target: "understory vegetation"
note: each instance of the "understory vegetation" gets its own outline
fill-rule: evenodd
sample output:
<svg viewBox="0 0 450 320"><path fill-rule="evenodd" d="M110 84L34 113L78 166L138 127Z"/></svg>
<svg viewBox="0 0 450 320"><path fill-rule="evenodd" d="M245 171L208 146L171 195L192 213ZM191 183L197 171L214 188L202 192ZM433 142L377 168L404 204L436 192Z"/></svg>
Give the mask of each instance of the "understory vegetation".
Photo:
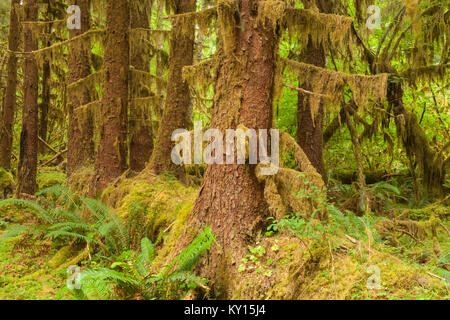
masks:
<svg viewBox="0 0 450 320"><path fill-rule="evenodd" d="M180 300L223 299L449 300L450 291L450 175L449 42L450 0L141 0L9 0L0 2L0 299ZM215 127L219 133L238 129L245 133L266 129L271 155L254 143L260 162L251 165L251 138L241 150L246 163L220 164L237 154L237 144L216 146ZM184 129L182 159L193 156L195 161L175 163L174 131ZM279 162L273 175L263 174L276 155L275 146L279 147ZM79 19L80 26L71 29L67 19ZM193 129L201 121L203 137ZM198 163L210 156L216 163Z"/></svg>

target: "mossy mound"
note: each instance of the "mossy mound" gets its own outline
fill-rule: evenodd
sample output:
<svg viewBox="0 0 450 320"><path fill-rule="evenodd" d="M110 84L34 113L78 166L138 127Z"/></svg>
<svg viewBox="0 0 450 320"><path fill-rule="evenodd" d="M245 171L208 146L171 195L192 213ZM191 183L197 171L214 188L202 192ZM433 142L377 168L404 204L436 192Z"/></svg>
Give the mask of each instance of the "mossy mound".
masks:
<svg viewBox="0 0 450 320"><path fill-rule="evenodd" d="M67 185L74 191L84 196L88 196L90 191L90 187L92 183L93 178L95 175L94 166L92 165L90 166L80 167L68 177L67 181Z"/></svg>
<svg viewBox="0 0 450 320"><path fill-rule="evenodd" d="M440 204L433 204L426 207L417 209L409 209L411 208L401 210L399 216L409 218L409 219L418 221L423 220L428 220L433 216L437 217L442 220L447 220L450 216L450 207Z"/></svg>
<svg viewBox="0 0 450 320"><path fill-rule="evenodd" d="M273 238L265 238L254 247L249 249L249 255L243 258L243 263L237 267L241 276L234 280L234 288L233 299L273 299L277 300L292 299L310 300L315 299L413 299L443 299L448 298L448 285L428 273L425 269L407 264L398 258L388 253L381 252L360 241L356 244L348 240L336 238L332 240L309 243L293 237L280 236ZM264 254L252 253L257 246L264 249L258 251ZM379 279L379 288L374 288L373 282Z"/></svg>
<svg viewBox="0 0 450 320"><path fill-rule="evenodd" d="M172 228L175 221L179 216L189 213L197 196L197 189L192 187L187 187L171 176L165 175L156 176L148 174L141 174L137 176L123 179L112 186L104 190L102 197L103 202L114 208L120 217L125 219L133 210L137 204L146 209L146 219L149 224L149 236L155 241L161 231L169 231L169 227Z"/></svg>
<svg viewBox="0 0 450 320"><path fill-rule="evenodd" d="M42 168L39 172L37 176L37 181L39 190L43 190L43 189L58 185L65 185L66 181L66 174L60 171L57 171L53 168L49 167L47 168Z"/></svg>
<svg viewBox="0 0 450 320"><path fill-rule="evenodd" d="M0 197L4 196L8 193L12 193L14 190L16 185L12 174L4 169L5 168L0 168Z"/></svg>

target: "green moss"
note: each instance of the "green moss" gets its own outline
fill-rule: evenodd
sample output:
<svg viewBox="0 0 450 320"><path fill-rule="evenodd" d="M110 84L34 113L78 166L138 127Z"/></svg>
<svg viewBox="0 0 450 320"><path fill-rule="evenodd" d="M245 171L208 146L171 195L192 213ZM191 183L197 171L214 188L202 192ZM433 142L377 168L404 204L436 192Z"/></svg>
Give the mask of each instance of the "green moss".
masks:
<svg viewBox="0 0 450 320"><path fill-rule="evenodd" d="M71 246L65 246L59 250L48 263L50 266L54 268L59 266L65 262L69 259L72 253Z"/></svg>
<svg viewBox="0 0 450 320"><path fill-rule="evenodd" d="M37 176L37 181L39 189L40 190L57 185L64 185L66 181L66 174L62 172L44 168L44 169L40 170L40 171Z"/></svg>
<svg viewBox="0 0 450 320"><path fill-rule="evenodd" d="M0 168L0 191L4 191L8 189L9 190L13 191L15 188L15 182L12 174L4 169L5 168Z"/></svg>
<svg viewBox="0 0 450 320"><path fill-rule="evenodd" d="M433 215L443 220L448 219L450 215L450 209L448 206L440 205L433 204L424 208L416 209L405 209L401 211L400 215L404 217L406 216L410 219L418 221L421 220L428 220Z"/></svg>

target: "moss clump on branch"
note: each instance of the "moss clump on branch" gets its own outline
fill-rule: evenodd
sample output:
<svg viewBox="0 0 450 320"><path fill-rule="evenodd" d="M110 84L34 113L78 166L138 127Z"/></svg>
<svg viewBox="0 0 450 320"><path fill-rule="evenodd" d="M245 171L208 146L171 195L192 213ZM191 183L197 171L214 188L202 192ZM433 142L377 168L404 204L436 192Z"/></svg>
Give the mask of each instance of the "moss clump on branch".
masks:
<svg viewBox="0 0 450 320"><path fill-rule="evenodd" d="M312 9L302 9L286 8L284 15L283 22L288 31L291 40L295 35L303 46L306 46L310 40L316 45L327 48L329 43L338 48L347 48L353 44L351 29L353 22L353 20L349 17L331 14L324 14Z"/></svg>
<svg viewBox="0 0 450 320"><path fill-rule="evenodd" d="M354 74L348 74L325 69L309 64L295 61L283 58L280 58L280 62L298 77L300 82L300 86L311 87L314 93L319 93L331 97L333 107L338 107L344 96L346 87L350 87L353 93L353 100L360 109L365 109L369 102L377 103L381 103L385 100L387 92L388 75L384 74L373 76L369 76ZM311 107L312 119L317 114L320 105L321 97L311 96Z"/></svg>
<svg viewBox="0 0 450 320"><path fill-rule="evenodd" d="M184 80L188 82L192 86L199 88L202 95L205 96L207 93L209 88L213 83L217 69L217 61L216 57L212 57L214 58L207 59L197 64L191 66L187 66L183 67L182 75Z"/></svg>
<svg viewBox="0 0 450 320"><path fill-rule="evenodd" d="M217 7L212 7L199 11L173 15L169 16L169 18L172 24L172 28L177 30L181 35L186 36L192 36L192 33L185 26L197 24L201 33L205 34L209 34L213 29L214 25L217 21ZM177 25L183 26L180 28L176 28Z"/></svg>

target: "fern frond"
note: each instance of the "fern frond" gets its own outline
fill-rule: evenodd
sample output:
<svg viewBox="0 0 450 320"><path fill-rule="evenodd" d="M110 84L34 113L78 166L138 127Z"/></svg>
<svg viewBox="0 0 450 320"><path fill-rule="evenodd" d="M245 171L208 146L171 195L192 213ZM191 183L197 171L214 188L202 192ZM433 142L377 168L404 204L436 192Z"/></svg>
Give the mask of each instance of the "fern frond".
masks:
<svg viewBox="0 0 450 320"><path fill-rule="evenodd" d="M206 228L202 230L198 236L166 267L162 274L165 277L167 277L171 269L178 263L178 265L174 271L175 272L190 271L203 253L210 248L212 242L216 240L210 227L206 227Z"/></svg>
<svg viewBox="0 0 450 320"><path fill-rule="evenodd" d="M0 238L0 242L2 242L6 241L10 239L29 232L36 233L46 231L43 227L36 225L29 226L25 225L18 225L7 230Z"/></svg>
<svg viewBox="0 0 450 320"><path fill-rule="evenodd" d="M139 286L139 284L135 279L131 278L120 272L105 268L97 270L87 270L83 272L82 276L81 285L81 289L86 296L91 297L94 295L99 299L113 299L116 295L114 291L115 286L118 285L122 287L127 287L131 288Z"/></svg>
<svg viewBox="0 0 450 320"><path fill-rule="evenodd" d="M0 207L3 207L9 205L21 206L26 207L32 209L35 213L37 217L45 221L50 224L54 223L55 222L53 218L45 208L41 206L37 203L32 201L21 199L8 199L0 201Z"/></svg>

